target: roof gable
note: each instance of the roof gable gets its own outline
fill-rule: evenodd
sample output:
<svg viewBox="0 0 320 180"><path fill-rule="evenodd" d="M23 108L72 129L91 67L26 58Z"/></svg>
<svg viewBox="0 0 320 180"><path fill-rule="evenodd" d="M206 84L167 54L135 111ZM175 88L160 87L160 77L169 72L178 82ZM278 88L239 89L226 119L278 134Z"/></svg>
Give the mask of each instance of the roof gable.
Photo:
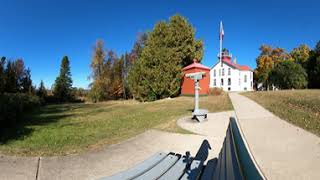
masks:
<svg viewBox="0 0 320 180"><path fill-rule="evenodd" d="M251 70L249 66L245 65L242 65L236 64L230 61L224 60L222 60L223 63L227 65L232 67L241 71L254 71L252 70ZM219 65L219 61L211 68L212 70L218 63Z"/></svg>
<svg viewBox="0 0 320 180"><path fill-rule="evenodd" d="M190 69L195 68L207 70L210 70L210 68L199 63L195 62L193 62L193 63L183 68L184 71Z"/></svg>

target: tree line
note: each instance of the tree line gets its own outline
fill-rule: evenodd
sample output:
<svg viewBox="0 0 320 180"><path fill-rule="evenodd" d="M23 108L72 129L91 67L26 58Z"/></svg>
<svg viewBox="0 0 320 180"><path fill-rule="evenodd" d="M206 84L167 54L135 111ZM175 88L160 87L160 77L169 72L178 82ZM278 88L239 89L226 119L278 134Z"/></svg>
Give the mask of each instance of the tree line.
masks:
<svg viewBox="0 0 320 180"><path fill-rule="evenodd" d="M39 87L33 86L31 78L31 70L25 67L24 61L21 59L12 60L2 57L0 63L0 129L4 127L9 127L14 126L21 120L26 119L23 117L27 111L31 111L42 105L47 103L68 102L76 100L74 95L77 94L78 90L72 87L72 83L69 60L67 56L62 58L60 73L56 79L51 94L48 94L48 91L45 87L43 81L41 81Z"/></svg>
<svg viewBox="0 0 320 180"><path fill-rule="evenodd" d="M194 58L201 62L203 54L203 41L195 39L195 31L191 24L186 19L180 15L174 15L168 21L161 21L156 24L152 31L143 34L139 37L130 53L126 53L119 58L111 51L104 50L103 41L98 41L95 46L91 63L92 74L91 77L93 81L91 84L90 97L94 102L108 99L129 98L133 98L142 101L151 101L168 97L174 97L180 94L180 89L182 77L182 68L192 63Z"/></svg>
<svg viewBox="0 0 320 180"><path fill-rule="evenodd" d="M260 50L260 55L256 58L257 67L255 70L255 79L256 83L260 88L268 90L273 88L284 89L291 89L314 88L320 88L320 40L316 45L314 49L310 49L307 45L303 44L295 48L291 52L287 52L284 48L273 48L268 45L262 45L259 50Z"/></svg>

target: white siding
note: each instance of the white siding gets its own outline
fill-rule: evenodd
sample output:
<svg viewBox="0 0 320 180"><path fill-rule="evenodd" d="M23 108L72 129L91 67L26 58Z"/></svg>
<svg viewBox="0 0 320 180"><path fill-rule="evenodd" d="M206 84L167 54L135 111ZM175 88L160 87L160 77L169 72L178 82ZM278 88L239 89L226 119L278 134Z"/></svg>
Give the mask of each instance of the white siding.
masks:
<svg viewBox="0 0 320 180"><path fill-rule="evenodd" d="M253 72L251 71L241 71L237 69L232 67L225 63L224 62L222 67L220 62L219 61L210 71L210 86L211 88L216 87L220 88L222 87L224 91L252 91L253 89ZM231 80L231 85L228 85L228 81L229 77ZM221 79L223 79L223 85L221 85ZM245 83L245 76L247 76L247 80ZM216 78L216 85L214 85L214 81ZM216 71L215 76L214 75L214 70ZM222 70L223 72L224 70L224 75L222 75ZM229 73L229 67L230 69L230 76Z"/></svg>

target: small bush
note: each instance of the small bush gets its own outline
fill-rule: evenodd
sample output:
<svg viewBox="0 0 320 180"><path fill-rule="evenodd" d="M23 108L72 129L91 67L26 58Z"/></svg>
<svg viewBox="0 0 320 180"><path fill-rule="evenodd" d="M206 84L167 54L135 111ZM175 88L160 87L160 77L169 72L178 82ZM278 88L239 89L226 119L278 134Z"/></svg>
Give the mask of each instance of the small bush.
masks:
<svg viewBox="0 0 320 180"><path fill-rule="evenodd" d="M0 127L14 126L15 125L21 120L25 113L34 109L40 106L41 102L39 97L32 95L20 93L5 93L0 95Z"/></svg>
<svg viewBox="0 0 320 180"><path fill-rule="evenodd" d="M216 88L210 88L209 91L209 95L217 96L223 94L223 92L222 88L218 88L214 87Z"/></svg>

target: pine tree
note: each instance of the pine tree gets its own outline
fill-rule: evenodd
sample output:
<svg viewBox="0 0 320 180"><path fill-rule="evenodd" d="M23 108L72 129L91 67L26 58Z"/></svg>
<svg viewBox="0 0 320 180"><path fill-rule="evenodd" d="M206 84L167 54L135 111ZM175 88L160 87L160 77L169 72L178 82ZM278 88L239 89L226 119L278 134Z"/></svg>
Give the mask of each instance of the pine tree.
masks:
<svg viewBox="0 0 320 180"><path fill-rule="evenodd" d="M36 93L36 95L43 99L47 97L47 91L44 85L44 82L41 80L39 87Z"/></svg>
<svg viewBox="0 0 320 180"><path fill-rule="evenodd" d="M56 98L61 102L70 101L73 99L72 90L72 81L70 68L70 64L69 60L67 56L64 56L61 63L60 72L59 76L57 77L55 81L53 93Z"/></svg>
<svg viewBox="0 0 320 180"><path fill-rule="evenodd" d="M316 45L316 46L310 53L310 57L307 64L307 70L309 81L308 87L311 88L320 88L320 40Z"/></svg>
<svg viewBox="0 0 320 180"><path fill-rule="evenodd" d="M20 89L21 89L20 91L24 93L27 93L32 94L33 90L32 82L31 77L31 70L28 68L29 69L25 70L24 71L21 78L19 79L21 79L20 82L20 87L21 85Z"/></svg>
<svg viewBox="0 0 320 180"><path fill-rule="evenodd" d="M15 62L10 60L7 62L7 66L5 72L5 92L12 93L16 93L18 90L17 78L15 70Z"/></svg>
<svg viewBox="0 0 320 180"><path fill-rule="evenodd" d="M4 92L5 88L5 62L6 58L5 57L1 57L0 64L0 94Z"/></svg>

